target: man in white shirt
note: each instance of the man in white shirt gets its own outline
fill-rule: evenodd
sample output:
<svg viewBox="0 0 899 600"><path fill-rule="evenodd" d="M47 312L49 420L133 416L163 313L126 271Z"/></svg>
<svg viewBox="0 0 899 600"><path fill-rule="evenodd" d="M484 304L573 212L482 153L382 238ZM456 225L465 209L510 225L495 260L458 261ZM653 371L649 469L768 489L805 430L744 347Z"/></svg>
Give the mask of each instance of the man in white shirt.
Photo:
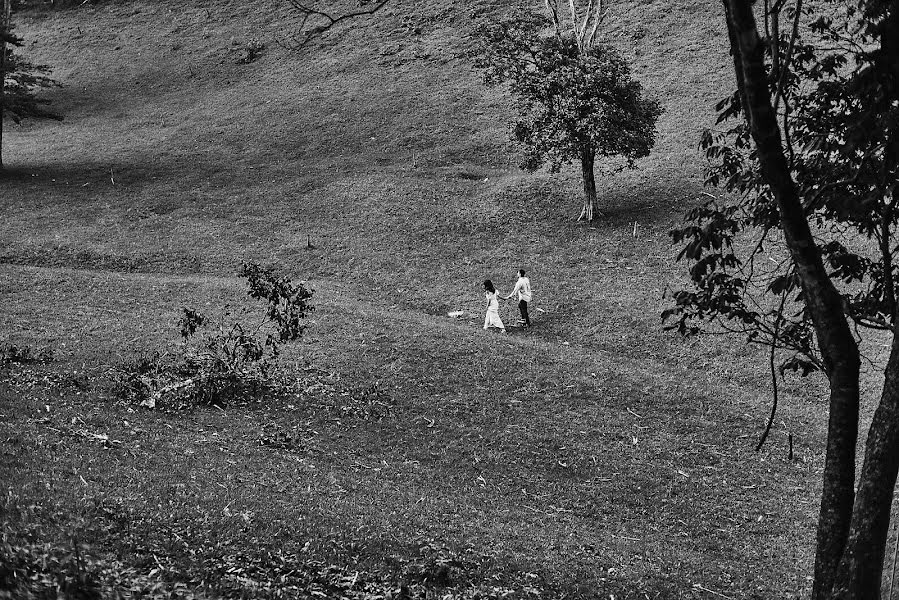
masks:
<svg viewBox="0 0 899 600"><path fill-rule="evenodd" d="M520 324L524 327L530 327L531 323L529 318L528 309L528 304L532 299L531 287L529 278L525 276L525 271L521 268L518 272L518 278L513 290L506 298L510 299L517 293L519 302L518 306L521 314Z"/></svg>

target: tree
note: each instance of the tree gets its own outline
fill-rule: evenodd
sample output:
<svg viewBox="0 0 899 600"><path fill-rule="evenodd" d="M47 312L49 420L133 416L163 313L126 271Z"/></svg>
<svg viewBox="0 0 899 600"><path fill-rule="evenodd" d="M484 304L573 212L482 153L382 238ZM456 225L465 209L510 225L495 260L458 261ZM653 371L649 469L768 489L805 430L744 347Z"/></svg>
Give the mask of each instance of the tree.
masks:
<svg viewBox="0 0 899 600"><path fill-rule="evenodd" d="M61 116L46 109L49 100L37 96L36 92L41 88L56 87L58 83L46 76L50 69L44 65L33 64L14 52L14 48L22 46L24 40L13 33L14 27L11 20L11 0L3 0L2 14L0 14L0 85L0 168L2 168L3 130L4 119L8 116L17 124L24 118L47 118L61 120Z"/></svg>
<svg viewBox="0 0 899 600"><path fill-rule="evenodd" d="M738 90L719 104L719 123L737 120L729 130L707 132L701 141L710 162L707 181L737 195L708 202L687 214L687 225L673 234L684 246L679 257L691 261L692 288L674 293L675 306L662 315L684 335L696 334L713 323L769 346L772 376L776 352L783 358L780 371L823 372L830 386L825 465L817 537L813 595L814 600L879 598L891 503L899 466L899 338L897 328L896 260L899 189L899 2L892 0L825 1L806 8L801 0L765 1L758 14L764 20L765 36L761 36L752 0L722 0ZM874 329L892 337L881 395L867 434L864 459L856 490L856 444L859 431L861 354L856 336ZM780 230L786 252L770 247L769 239Z"/></svg>
<svg viewBox="0 0 899 600"><path fill-rule="evenodd" d="M648 155L655 142L655 124L662 111L658 103L644 97L641 85L632 78L627 63L611 46L598 42L596 36L604 14L601 2L591 2L582 18L571 2L571 29L565 30L554 0L546 0L550 18L524 14L480 28L481 45L477 51L474 65L484 71L487 85L509 84L519 118L513 125L512 138L524 146L523 168L532 172L548 162L552 172L556 172L565 164L580 161L584 190L584 201L578 220L592 221L595 215L596 191L594 168L597 157L607 159L603 165L610 173L633 165L634 160Z"/></svg>

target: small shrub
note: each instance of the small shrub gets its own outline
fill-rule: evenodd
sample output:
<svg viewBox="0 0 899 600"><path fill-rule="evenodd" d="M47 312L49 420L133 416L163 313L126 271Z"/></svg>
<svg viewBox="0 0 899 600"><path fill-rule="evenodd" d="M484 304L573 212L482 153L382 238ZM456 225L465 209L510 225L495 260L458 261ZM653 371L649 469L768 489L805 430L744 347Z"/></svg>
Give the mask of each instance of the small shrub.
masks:
<svg viewBox="0 0 899 600"><path fill-rule="evenodd" d="M267 317L276 325L279 341L283 342L296 340L301 336L305 328L301 323L308 313L314 310L309 301L314 293L301 284L293 284L288 277L276 275L273 267L262 268L257 263L244 263L239 274L248 280L248 295L254 299L267 301Z"/></svg>
<svg viewBox="0 0 899 600"><path fill-rule="evenodd" d="M235 63L240 64L249 64L255 62L262 54L265 49L265 45L261 41L253 39L245 44L229 49L236 54Z"/></svg>
<svg viewBox="0 0 899 600"><path fill-rule="evenodd" d="M230 402L254 400L264 391L273 387L271 368L278 357L281 344L299 339L306 327L302 320L315 308L309 303L314 293L301 283L293 283L289 277L278 275L272 267L262 267L255 263L244 263L238 275L247 280L249 297L265 302L264 315L247 315L255 320L249 325L236 319L230 314L223 311L215 321L191 308L184 308L177 325L182 342L174 344L168 353L142 357L121 366L117 378L117 387L120 397L153 408L161 401L171 408L179 408L196 404L222 406Z"/></svg>
<svg viewBox="0 0 899 600"><path fill-rule="evenodd" d="M198 328L206 324L207 320L204 316L191 309L185 308L183 310L183 314L178 323L182 339L185 341L189 340L196 332Z"/></svg>

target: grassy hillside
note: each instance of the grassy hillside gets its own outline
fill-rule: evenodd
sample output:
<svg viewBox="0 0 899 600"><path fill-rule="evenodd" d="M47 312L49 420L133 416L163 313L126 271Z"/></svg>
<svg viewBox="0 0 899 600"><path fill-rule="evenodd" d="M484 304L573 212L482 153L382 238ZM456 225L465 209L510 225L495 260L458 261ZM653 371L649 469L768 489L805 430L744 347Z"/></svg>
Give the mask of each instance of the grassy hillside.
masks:
<svg viewBox="0 0 899 600"><path fill-rule="evenodd" d="M634 170L599 182L604 217L591 228L571 222L579 207L577 173L523 175L507 139L507 98L484 88L464 58L473 19L500 14L498 3L393 3L377 16L337 30L298 52L281 47L296 19L282 2L125 2L19 15L29 54L51 65L64 86L52 97L65 122L25 124L5 137L5 173L0 208L0 340L55 349L50 366L7 369L0 384L1 474L11 506L43 505L28 514L40 540L59 541L77 531L97 556L114 557L143 577L197 584L216 578L216 566L275 552L400 584L424 564L452 564L450 584L465 589L491 581L526 594L528 586L576 597L791 597L807 590L822 457L823 411L814 387L790 384L770 444L758 455L751 450L767 415L769 389L762 358L754 349L718 338L685 343L659 329L664 290L682 280L666 232L702 191L696 139L713 118L711 105L731 87L717 8L689 2L623 2L613 7L605 34L631 60L640 79L665 108L657 149ZM101 375L123 359L171 341L181 305L213 311L244 296L234 273L241 260L272 262L315 286L317 307L308 336L284 357L298 369L346 387L350 404L373 382L389 397L390 415L379 420L360 410L313 401L169 414L134 409L111 400ZM489 276L507 292L519 267L528 269L536 290L535 329L501 338L481 332L481 281ZM299 435L303 448L271 447L271 431ZM240 49L258 39L266 50L252 64L239 64ZM794 432L798 460L786 461L786 432ZM459 321L443 316L454 308L471 313Z"/></svg>

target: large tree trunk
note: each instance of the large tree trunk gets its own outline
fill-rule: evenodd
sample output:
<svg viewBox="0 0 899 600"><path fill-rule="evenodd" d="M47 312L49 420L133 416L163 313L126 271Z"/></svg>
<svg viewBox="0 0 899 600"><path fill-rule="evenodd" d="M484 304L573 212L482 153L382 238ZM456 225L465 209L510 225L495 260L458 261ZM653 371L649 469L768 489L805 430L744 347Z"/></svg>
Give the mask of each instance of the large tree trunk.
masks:
<svg viewBox="0 0 899 600"><path fill-rule="evenodd" d="M800 279L804 298L814 325L818 344L830 383L830 409L825 468L818 532L813 600L822 600L830 595L837 566L842 556L848 536L854 498L855 452L858 427L860 358L857 345L843 311L841 298L828 275L804 214L799 195L788 166L765 69L764 47L759 35L750 0L724 0L731 40L736 44L734 48L738 82L743 80L747 118L756 147L762 175L776 199L785 240Z"/></svg>
<svg viewBox="0 0 899 600"><path fill-rule="evenodd" d="M899 470L899 337L894 334L890 356L886 368L880 402L874 414L867 436L865 455L854 506L848 541L834 581L833 598L849 600L864 600L880 597L882 573L893 495ZM866 8L882 18L877 28L880 39L880 49L873 57L878 86L882 95L881 102L887 106L899 101L899 2L870 2ZM899 162L899 130L885 130L884 173L888 180ZM891 249L888 242L883 251L885 269L892 269L890 258ZM896 310L893 290L888 290L888 297L893 299L893 325L899 320ZM890 202L894 202L899 186L895 186L890 193ZM889 208L886 217L885 234L889 236ZM892 284L892 276L886 278L887 284Z"/></svg>
<svg viewBox="0 0 899 600"><path fill-rule="evenodd" d="M830 393L828 430L822 491L817 531L815 565L812 595L812 600L824 600L830 597L838 566L843 555L849 533L854 500L855 463L859 413L859 369L858 352L855 348L855 363L839 369L839 375L830 377Z"/></svg>
<svg viewBox="0 0 899 600"><path fill-rule="evenodd" d="M866 600L879 598L882 579L882 573L893 494L899 470L899 337L894 337L890 356L887 366L881 400L874 414L866 442L866 451L853 512L849 537L834 581L832 597L844 600Z"/></svg>
<svg viewBox="0 0 899 600"><path fill-rule="evenodd" d="M584 201L582 210L577 220L585 220L590 223L594 220L597 197L594 173L595 150L589 147L581 150L581 161L584 192Z"/></svg>

